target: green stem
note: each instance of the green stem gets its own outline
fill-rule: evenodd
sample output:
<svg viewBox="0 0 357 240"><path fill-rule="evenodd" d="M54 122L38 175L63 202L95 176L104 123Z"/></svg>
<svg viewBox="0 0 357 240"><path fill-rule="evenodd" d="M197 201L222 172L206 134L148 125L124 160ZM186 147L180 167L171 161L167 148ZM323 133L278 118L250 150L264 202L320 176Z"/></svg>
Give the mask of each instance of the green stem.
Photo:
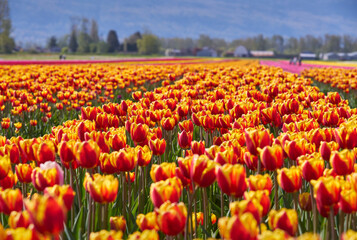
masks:
<svg viewBox="0 0 357 240"><path fill-rule="evenodd" d="M275 210L278 210L279 209L278 202L278 186L277 175L277 171L274 171L274 182L275 194L274 198L275 206Z"/></svg>
<svg viewBox="0 0 357 240"><path fill-rule="evenodd" d="M316 203L314 197L313 187L311 183L309 183L310 191L311 200L312 204L313 218L313 232L316 233L317 233L317 214Z"/></svg>
<svg viewBox="0 0 357 240"><path fill-rule="evenodd" d="M330 220L331 234L331 239L334 240L335 240L335 236L334 223L334 211L333 206L330 206L329 216Z"/></svg>

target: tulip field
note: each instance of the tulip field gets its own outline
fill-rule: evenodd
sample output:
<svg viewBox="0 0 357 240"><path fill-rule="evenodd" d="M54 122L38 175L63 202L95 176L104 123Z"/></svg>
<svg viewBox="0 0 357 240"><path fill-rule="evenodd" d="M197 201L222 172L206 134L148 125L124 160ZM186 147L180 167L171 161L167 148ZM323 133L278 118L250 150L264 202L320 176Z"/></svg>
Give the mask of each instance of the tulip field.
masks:
<svg viewBox="0 0 357 240"><path fill-rule="evenodd" d="M257 60L224 60L218 59L183 59L112 62L97 63L45 64L19 63L15 65L0 65L0 240L57 239L114 239L168 239L238 239L242 240L267 239L344 239L357 239L357 68L308 67L299 74L288 72L270 62L265 66Z"/></svg>

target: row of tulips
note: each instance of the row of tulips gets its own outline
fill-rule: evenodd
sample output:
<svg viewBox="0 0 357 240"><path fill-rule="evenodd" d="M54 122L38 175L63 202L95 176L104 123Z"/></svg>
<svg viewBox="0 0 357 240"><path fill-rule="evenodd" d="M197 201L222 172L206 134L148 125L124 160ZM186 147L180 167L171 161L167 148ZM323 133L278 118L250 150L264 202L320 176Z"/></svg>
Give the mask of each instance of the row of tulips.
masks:
<svg viewBox="0 0 357 240"><path fill-rule="evenodd" d="M271 67L255 66L242 67L231 63L218 67L209 64L199 72L191 72L184 74L183 78L151 92L133 92L131 100L97 106L81 108L81 119L67 121L53 128L51 133L38 138L4 137L0 139L1 185L0 204L2 224L6 229L0 231L5 240L27 235L29 239L48 238L130 239L195 238L254 239L295 239L336 239L337 234L341 239L351 239L355 237L357 174L355 164L357 152L357 113L336 93L330 93L326 96L310 85L313 81Z"/></svg>

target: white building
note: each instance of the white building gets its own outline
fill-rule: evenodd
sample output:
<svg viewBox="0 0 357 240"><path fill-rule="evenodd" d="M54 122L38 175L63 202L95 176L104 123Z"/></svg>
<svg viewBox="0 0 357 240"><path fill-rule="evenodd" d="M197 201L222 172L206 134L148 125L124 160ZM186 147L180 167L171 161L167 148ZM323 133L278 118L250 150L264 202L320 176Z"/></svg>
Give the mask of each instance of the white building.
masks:
<svg viewBox="0 0 357 240"><path fill-rule="evenodd" d="M315 60L317 59L317 55L314 53L300 53L300 58L304 60Z"/></svg>
<svg viewBox="0 0 357 240"><path fill-rule="evenodd" d="M235 49L233 54L235 58L236 57L248 57L249 55L249 51L243 46L241 45L239 46Z"/></svg>
<svg viewBox="0 0 357 240"><path fill-rule="evenodd" d="M250 55L254 57L274 57L274 52L272 51L260 51L252 50L254 51L250 51Z"/></svg>
<svg viewBox="0 0 357 240"><path fill-rule="evenodd" d="M337 53L329 52L331 53L326 53L322 54L322 60L340 60L340 58L338 54Z"/></svg>

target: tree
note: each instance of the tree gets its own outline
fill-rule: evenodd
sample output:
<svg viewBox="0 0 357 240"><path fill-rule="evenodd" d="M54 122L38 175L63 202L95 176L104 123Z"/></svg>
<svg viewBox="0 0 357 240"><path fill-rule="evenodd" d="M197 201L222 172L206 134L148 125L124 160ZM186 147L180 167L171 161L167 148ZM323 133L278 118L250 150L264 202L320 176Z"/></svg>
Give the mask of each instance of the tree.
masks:
<svg viewBox="0 0 357 240"><path fill-rule="evenodd" d="M208 47L212 47L213 43L212 39L207 35L203 34L200 34L199 38L197 42L199 48Z"/></svg>
<svg viewBox="0 0 357 240"><path fill-rule="evenodd" d="M58 46L57 42L57 38L55 36L51 36L48 41L47 46L49 49L52 49Z"/></svg>
<svg viewBox="0 0 357 240"><path fill-rule="evenodd" d="M107 37L108 51L109 52L115 52L119 50L119 42L116 31L114 30L110 30Z"/></svg>
<svg viewBox="0 0 357 240"><path fill-rule="evenodd" d="M137 40L142 38L141 33L138 31L131 35L129 38L125 39L124 44L124 51L131 52L137 52L138 50L137 44Z"/></svg>
<svg viewBox="0 0 357 240"><path fill-rule="evenodd" d="M10 13L8 2L7 0L0 0L0 52L7 53L11 53L14 47L15 47L15 43L14 39L10 36L12 26L9 11Z"/></svg>
<svg viewBox="0 0 357 240"><path fill-rule="evenodd" d="M76 32L75 28L73 28L70 35L69 46L69 50L73 53L75 53L77 50L78 46Z"/></svg>
<svg viewBox="0 0 357 240"><path fill-rule="evenodd" d="M94 43L98 43L99 41L98 29L98 25L96 21L97 20L92 19L91 21L91 25L90 36L92 42Z"/></svg>
<svg viewBox="0 0 357 240"><path fill-rule="evenodd" d="M138 49L140 54L154 54L159 53L160 47L160 41L157 36L156 36L152 34L144 34L142 37L142 39L138 39L137 41Z"/></svg>
<svg viewBox="0 0 357 240"><path fill-rule="evenodd" d="M78 51L82 53L87 53L90 51L90 47L91 39L89 35L89 20L86 18L82 18L81 23L81 29L79 33L78 40Z"/></svg>

